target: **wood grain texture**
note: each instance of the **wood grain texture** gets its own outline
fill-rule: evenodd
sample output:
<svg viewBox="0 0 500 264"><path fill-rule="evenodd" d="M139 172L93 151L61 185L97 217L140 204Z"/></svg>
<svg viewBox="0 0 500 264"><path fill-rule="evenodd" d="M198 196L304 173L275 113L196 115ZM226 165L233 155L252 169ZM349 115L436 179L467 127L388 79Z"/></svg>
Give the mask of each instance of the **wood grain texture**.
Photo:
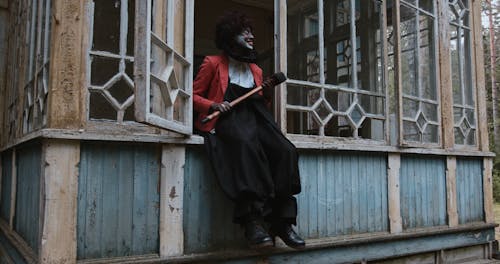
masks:
<svg viewBox="0 0 500 264"><path fill-rule="evenodd" d="M183 210L184 186L185 146L164 145L162 151L160 194L160 224L159 228L160 246L160 257L175 256L183 255L184 249Z"/></svg>
<svg viewBox="0 0 500 264"><path fill-rule="evenodd" d="M447 157L446 170L446 191L447 207L448 225L451 227L457 226L459 223L458 219L457 206L457 183L456 185L457 179L457 158L453 156Z"/></svg>
<svg viewBox="0 0 500 264"><path fill-rule="evenodd" d="M58 0L53 0L52 33L51 41L52 45L50 60L50 73L49 88L48 127L53 128L80 128L83 122L81 112L86 110L83 106L82 94L86 86L86 68L82 66L86 57L82 55L82 44L87 31L83 22L86 15L85 10L86 1Z"/></svg>
<svg viewBox="0 0 500 264"><path fill-rule="evenodd" d="M400 177L401 158L399 154L388 154L388 189L389 209L390 233L399 233L403 230L401 214Z"/></svg>
<svg viewBox="0 0 500 264"><path fill-rule="evenodd" d="M78 173L78 167L80 160L80 141L58 140L45 140L43 144L44 155L43 166L44 183L43 204L44 202L42 233L42 242L39 257L39 263L76 263L76 253L77 245L76 241L77 213Z"/></svg>

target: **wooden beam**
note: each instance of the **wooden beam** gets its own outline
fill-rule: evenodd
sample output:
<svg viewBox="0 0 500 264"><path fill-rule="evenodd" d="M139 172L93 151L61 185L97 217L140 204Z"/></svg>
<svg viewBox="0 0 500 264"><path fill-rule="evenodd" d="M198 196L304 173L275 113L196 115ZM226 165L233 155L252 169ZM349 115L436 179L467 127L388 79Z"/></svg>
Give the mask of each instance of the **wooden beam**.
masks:
<svg viewBox="0 0 500 264"><path fill-rule="evenodd" d="M39 263L76 263L77 245L76 233L77 223L78 166L80 159L80 141L46 139L43 142L43 170L44 186L42 186L43 207L42 222L42 237L40 246Z"/></svg>
<svg viewBox="0 0 500 264"><path fill-rule="evenodd" d="M477 0L473 0L471 8L472 20L473 48L472 47L473 52L475 75L475 85L476 89L478 125L478 148L483 151L488 151L489 147L488 129L487 122L487 109L486 100L487 96L485 85L484 58L481 18L481 1Z"/></svg>
<svg viewBox="0 0 500 264"><path fill-rule="evenodd" d="M446 188L447 206L448 224L450 227L454 227L458 226L459 222L458 221L457 204L456 181L456 156L447 156L446 179Z"/></svg>
<svg viewBox="0 0 500 264"><path fill-rule="evenodd" d="M8 7L8 0L0 0L0 8L2 8L7 9Z"/></svg>
<svg viewBox="0 0 500 264"><path fill-rule="evenodd" d="M160 225L159 229L160 235L160 257L183 256L184 248L183 216L184 176L185 152L185 147L174 145L163 145L161 162L162 162L161 172L160 213Z"/></svg>
<svg viewBox="0 0 500 264"><path fill-rule="evenodd" d="M493 163L493 158L484 158L483 173L483 181L484 207L485 223L495 223L495 216L493 212L493 179L492 175Z"/></svg>
<svg viewBox="0 0 500 264"><path fill-rule="evenodd" d="M16 205L17 179L16 153L16 149L14 148L12 152L11 174L12 179L11 184L11 192L10 207L9 222L9 226L12 231L14 224L15 209Z"/></svg>
<svg viewBox="0 0 500 264"><path fill-rule="evenodd" d="M83 106L83 96L86 85L86 69L85 65L86 55L86 50L82 47L88 31L85 28L86 15L85 8L87 1L57 0L53 0L53 6L50 66L50 73L48 103L48 127L53 128L81 128L83 120L82 116Z"/></svg>
<svg viewBox="0 0 500 264"><path fill-rule="evenodd" d="M403 231L400 204L400 155L398 154L388 154L388 198L389 202L388 207L389 213L390 229L390 233L400 233Z"/></svg>
<svg viewBox="0 0 500 264"><path fill-rule="evenodd" d="M438 22L439 46L438 59L440 67L440 71L439 78L440 82L441 102L442 137L442 144L444 149L452 149L454 146L454 127L453 104L453 97L450 53L450 43L449 22L445 19L439 19ZM438 17L443 18L447 18L448 7L447 9L448 2L438 1Z"/></svg>

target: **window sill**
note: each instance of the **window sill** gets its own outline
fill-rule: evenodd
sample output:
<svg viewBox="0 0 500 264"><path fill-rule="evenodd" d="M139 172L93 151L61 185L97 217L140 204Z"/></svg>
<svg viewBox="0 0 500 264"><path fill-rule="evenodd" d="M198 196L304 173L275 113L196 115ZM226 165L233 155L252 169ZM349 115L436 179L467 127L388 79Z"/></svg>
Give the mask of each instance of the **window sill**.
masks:
<svg viewBox="0 0 500 264"><path fill-rule="evenodd" d="M468 149L462 148L444 149L435 147L434 148L410 146L406 147L402 146L390 146L384 141L362 139L344 138L322 138L314 136L298 135L294 134L286 136L298 149L307 150L329 150L352 151L375 152L400 153L405 154L423 154L449 156L468 156L491 157L495 156L494 152L484 151L480 151L476 149L466 148Z"/></svg>

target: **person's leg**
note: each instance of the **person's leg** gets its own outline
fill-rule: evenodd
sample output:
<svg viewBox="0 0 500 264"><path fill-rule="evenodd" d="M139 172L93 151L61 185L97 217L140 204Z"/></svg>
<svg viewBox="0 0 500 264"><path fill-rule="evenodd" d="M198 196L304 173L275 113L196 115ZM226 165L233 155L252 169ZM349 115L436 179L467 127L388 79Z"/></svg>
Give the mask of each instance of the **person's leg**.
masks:
<svg viewBox="0 0 500 264"><path fill-rule="evenodd" d="M258 133L259 135L259 140L265 151L267 156L274 183L276 196L272 202L272 213L266 218L271 224L270 234L274 237L278 236L289 246L293 248L303 248L306 242L293 230L292 225L296 225L297 207L296 198L292 195L300 192L300 180L298 168L298 161L297 152L294 146L279 132L270 124L264 119L259 125Z"/></svg>
<svg viewBox="0 0 500 264"><path fill-rule="evenodd" d="M262 207L259 202L255 202L255 199L242 199L235 201L234 218L234 222L241 225L244 230L244 234L250 247L252 248L259 249L271 246L273 245L273 238L269 234L266 229L264 224Z"/></svg>

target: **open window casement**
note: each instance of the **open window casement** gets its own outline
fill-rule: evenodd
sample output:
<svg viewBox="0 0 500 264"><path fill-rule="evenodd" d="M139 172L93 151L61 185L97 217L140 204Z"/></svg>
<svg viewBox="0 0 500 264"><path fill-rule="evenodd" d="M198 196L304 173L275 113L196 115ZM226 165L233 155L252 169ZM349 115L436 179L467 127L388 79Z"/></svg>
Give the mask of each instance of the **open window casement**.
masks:
<svg viewBox="0 0 500 264"><path fill-rule="evenodd" d="M192 134L192 77L193 22L192 24L194 0L145 0L136 2L135 57L134 71L135 81L135 117L137 121L184 134Z"/></svg>

